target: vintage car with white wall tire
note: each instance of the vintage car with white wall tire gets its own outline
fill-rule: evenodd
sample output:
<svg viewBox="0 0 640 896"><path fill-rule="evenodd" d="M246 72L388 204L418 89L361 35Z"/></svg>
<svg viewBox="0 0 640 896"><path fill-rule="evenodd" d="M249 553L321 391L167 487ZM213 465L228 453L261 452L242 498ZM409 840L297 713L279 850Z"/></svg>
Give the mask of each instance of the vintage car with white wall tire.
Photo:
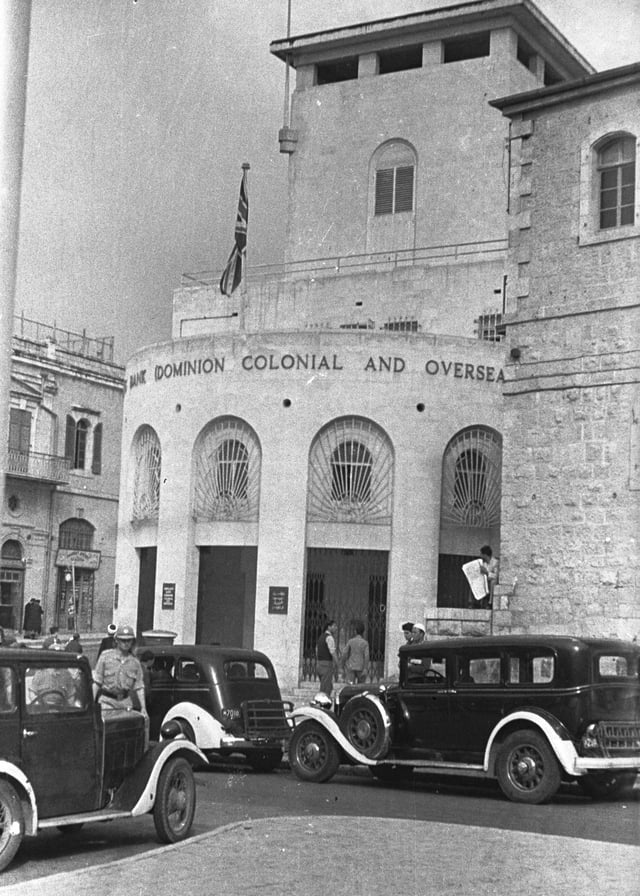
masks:
<svg viewBox="0 0 640 896"><path fill-rule="evenodd" d="M157 836L164 843L180 842L190 834L196 802L193 768L208 763L203 753L183 737L148 746L147 719L138 711L114 710L103 713L93 697L91 668L86 657L63 651L0 647L0 870L5 869L17 853L24 836L35 836L45 829L58 828L62 834L76 833L84 824L131 818L152 812Z"/></svg>
<svg viewBox="0 0 640 896"><path fill-rule="evenodd" d="M150 687L147 702L152 738L174 737L181 733L199 747L211 760L239 755L256 771L270 771L278 767L282 761L284 743L291 732L287 716L292 707L290 703L282 700L276 674L270 659L259 651L236 647L179 644L142 646L137 649L138 656L148 652L154 655L150 669Z"/></svg>
<svg viewBox="0 0 640 896"><path fill-rule="evenodd" d="M634 642L576 637L524 635L446 639L402 646L399 651L399 680L395 683L343 687L334 704L322 693L310 704L292 712L294 727L288 750L292 771L303 781L320 782L330 780L342 763L366 765L377 778L394 779L417 770L477 775L496 779L506 797L516 802L536 804L551 800L563 782L575 782L592 798L613 798L633 788L640 770L640 645Z"/></svg>

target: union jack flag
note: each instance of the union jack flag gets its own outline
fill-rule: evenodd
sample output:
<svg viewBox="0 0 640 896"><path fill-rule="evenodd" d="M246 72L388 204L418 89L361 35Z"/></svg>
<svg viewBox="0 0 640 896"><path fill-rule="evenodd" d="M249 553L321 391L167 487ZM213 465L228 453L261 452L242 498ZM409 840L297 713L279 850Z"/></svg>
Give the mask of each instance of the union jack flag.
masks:
<svg viewBox="0 0 640 896"><path fill-rule="evenodd" d="M247 173L244 169L240 188L240 192L234 234L235 242L232 250L220 280L220 290L223 295L230 296L241 283L245 261L247 240L248 210Z"/></svg>

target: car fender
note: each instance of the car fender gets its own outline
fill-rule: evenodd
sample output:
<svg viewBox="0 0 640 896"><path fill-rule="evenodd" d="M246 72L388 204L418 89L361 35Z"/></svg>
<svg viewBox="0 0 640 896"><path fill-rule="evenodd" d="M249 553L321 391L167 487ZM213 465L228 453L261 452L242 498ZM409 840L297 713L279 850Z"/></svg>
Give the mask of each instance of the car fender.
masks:
<svg viewBox="0 0 640 896"><path fill-rule="evenodd" d="M162 724L176 718L181 718L188 722L194 733L198 747L207 750L214 750L219 749L222 737L227 733L225 729L208 711L193 703L185 701L177 704L170 708L163 719Z"/></svg>
<svg viewBox="0 0 640 896"><path fill-rule="evenodd" d="M486 747L484 759L484 770L493 775L496 752L496 741L502 730L516 722L526 723L521 727L537 728L545 736L554 752L561 766L568 774L575 775L575 762L577 755L574 745L566 728L555 716L545 710L533 707L525 709L514 711L500 721L493 730Z"/></svg>
<svg viewBox="0 0 640 896"><path fill-rule="evenodd" d="M110 806L113 809L130 811L132 816L136 816L150 812L154 806L157 789L158 779L168 760L176 756L183 756L193 765L209 764L207 758L197 746L182 737L174 740L163 741L150 748L141 761L118 789Z"/></svg>
<svg viewBox="0 0 640 896"><path fill-rule="evenodd" d="M293 710L290 716L294 723L294 729L304 721L312 720L318 723L332 736L346 756L355 763L371 766L378 765L377 761L370 759L354 749L340 729L337 719L334 714L325 710L311 706L304 706Z"/></svg>
<svg viewBox="0 0 640 896"><path fill-rule="evenodd" d="M25 833L29 836L35 836L38 829L38 814L35 793L31 784L28 778L22 770L15 764L6 760L0 760L0 776L17 786L18 793L24 802L28 800L29 812L25 814Z"/></svg>

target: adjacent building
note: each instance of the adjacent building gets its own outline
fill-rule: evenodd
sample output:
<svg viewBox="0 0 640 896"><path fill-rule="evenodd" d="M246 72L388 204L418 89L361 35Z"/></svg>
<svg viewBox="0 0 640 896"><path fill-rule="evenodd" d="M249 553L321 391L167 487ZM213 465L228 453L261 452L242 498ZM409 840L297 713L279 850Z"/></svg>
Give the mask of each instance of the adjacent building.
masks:
<svg viewBox="0 0 640 896"><path fill-rule="evenodd" d="M513 363L504 389L503 437L508 445L503 464L502 537L503 580L519 582L509 605L514 629L637 637L640 632L640 269L640 187L637 176L640 147L640 65L636 64L494 102L510 120L511 163L509 281L514 300L508 328Z"/></svg>
<svg viewBox="0 0 640 896"><path fill-rule="evenodd" d="M124 369L113 363L113 339L97 339L21 318L17 318L11 358L10 425L7 466L6 495L0 552L0 626L23 630L25 605L32 599L41 601L43 631L52 625L81 632L102 631L112 618L124 374Z"/></svg>
<svg viewBox="0 0 640 896"><path fill-rule="evenodd" d="M394 673L403 621L426 621L429 636L543 629L585 631L625 632L636 572L617 565L637 533L621 536L638 509L630 477L623 490L623 458L606 423L625 420L624 443L637 442L637 396L613 380L634 363L633 333L622 334L636 312L607 306L633 305L636 205L630 213L628 174L621 175L617 199L595 184L598 154L620 137L623 166L636 151L636 128L621 97L607 123L588 125L589 87L601 78L529 0L484 0L276 41L270 50L296 73L290 115L278 136L289 167L288 234L284 265L255 270L229 298L220 294L217 275L188 275L174 297L172 340L138 351L127 367L116 578L117 614L145 628L175 631L181 640L256 645L270 654L287 689L315 680L315 644L328 618L336 619L343 645L356 619L364 620L371 649L371 678ZM503 566L492 610L474 600L461 568L488 542ZM615 225L624 241L602 236L597 207L609 212L619 201L626 209ZM544 97L563 97L580 128L562 127L564 107ZM593 509L602 521L591 542L581 530ZM614 256L624 290L609 285L606 267ZM607 336L601 336L601 318L582 314L606 306ZM598 474L605 470L612 478L598 490ZM579 286L586 255L588 286ZM533 125L525 102L537 102ZM603 547L587 558L584 545ZM581 488L570 486L577 470Z"/></svg>

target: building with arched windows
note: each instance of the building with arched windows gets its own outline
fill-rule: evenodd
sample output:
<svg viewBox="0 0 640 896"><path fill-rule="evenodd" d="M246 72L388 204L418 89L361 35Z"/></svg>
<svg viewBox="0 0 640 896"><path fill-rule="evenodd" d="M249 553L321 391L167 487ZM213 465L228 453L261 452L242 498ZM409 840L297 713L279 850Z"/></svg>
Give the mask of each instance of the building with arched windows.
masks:
<svg viewBox="0 0 640 896"><path fill-rule="evenodd" d="M531 516L519 506L518 483L533 470L524 450L511 452L537 428L549 434L531 403L504 400L525 367L506 339L507 327L521 311L528 255L523 235L532 198L526 191L527 145L496 103L502 97L552 92L598 75L529 0L482 0L274 42L270 50L295 70L296 86L279 145L289 164L288 234L284 266L250 270L247 280L229 296L220 294L217 274L186 275L173 300L173 340L139 351L129 362L124 424L117 570L118 614L144 628L171 629L183 640L254 645L269 652L287 689L315 680L315 644L328 618L337 620L339 645L345 644L355 620L364 621L371 650L371 678L394 673L403 621L424 621L430 637L554 626L540 601L537 620L524 604L532 559L524 549ZM627 143L617 151L602 145L602 199L585 195L584 202L600 202L606 228L612 208L628 217ZM495 592L493 609L474 599L461 567L489 543L506 572ZM517 231L508 224L506 209L514 203L512 147L517 134L522 152ZM506 544L517 544L519 553L505 556Z"/></svg>
<svg viewBox="0 0 640 896"><path fill-rule="evenodd" d="M113 363L113 339L96 339L18 317L12 345L9 442L8 447L5 506L0 549L0 627L23 630L25 604L34 598L41 602L43 631L56 624L63 631L76 630L82 633L104 630L112 618L124 374L124 368Z"/></svg>

